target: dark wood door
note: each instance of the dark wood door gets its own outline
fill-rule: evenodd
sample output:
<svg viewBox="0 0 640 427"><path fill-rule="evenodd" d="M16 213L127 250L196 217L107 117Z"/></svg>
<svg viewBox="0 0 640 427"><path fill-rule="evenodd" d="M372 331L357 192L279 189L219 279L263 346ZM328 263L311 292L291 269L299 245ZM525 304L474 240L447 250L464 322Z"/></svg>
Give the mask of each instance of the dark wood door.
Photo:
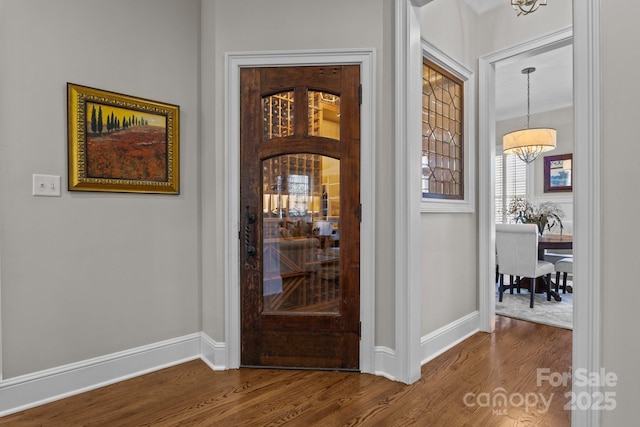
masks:
<svg viewBox="0 0 640 427"><path fill-rule="evenodd" d="M355 370L359 369L360 187L360 68L356 65L262 68L241 69L241 169L240 183L241 237L241 366L259 366Z"/></svg>

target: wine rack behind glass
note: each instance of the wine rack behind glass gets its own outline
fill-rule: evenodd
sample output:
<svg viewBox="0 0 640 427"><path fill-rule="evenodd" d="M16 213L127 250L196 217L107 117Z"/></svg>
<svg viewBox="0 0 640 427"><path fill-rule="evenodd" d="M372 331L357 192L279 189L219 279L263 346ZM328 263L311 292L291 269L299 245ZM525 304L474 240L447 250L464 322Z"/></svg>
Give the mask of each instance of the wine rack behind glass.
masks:
<svg viewBox="0 0 640 427"><path fill-rule="evenodd" d="M288 196L289 192L287 187L289 180L289 176L294 175L309 176L309 198L307 210L307 214L311 216L318 216L318 206L322 191L322 160L320 155L305 153L303 154L293 154L280 156L268 159L263 162L263 195L277 195L277 189L274 184L278 182L278 177L281 177L281 195ZM288 209L282 205L284 216L288 216ZM275 212L264 212L269 216L275 215ZM263 207L268 210L267 206Z"/></svg>
<svg viewBox="0 0 640 427"><path fill-rule="evenodd" d="M279 176L282 182L280 195L289 196L287 185L290 175L309 176L309 200L307 204L307 219L311 219L320 215L320 202L322 195L322 156L306 153L301 153L274 157L263 161L263 192L265 196L277 195L276 183ZM294 122L295 114L294 91L287 91L264 97L262 101L263 113L263 140L268 141L273 139L290 137L294 135ZM308 120L309 124L308 135L319 137L322 117L321 92L308 91ZM264 198L263 211L266 217L281 216L273 212L274 203L267 201L272 199ZM289 215L288 206L281 206L284 217Z"/></svg>
<svg viewBox="0 0 640 427"><path fill-rule="evenodd" d="M293 135L295 110L294 112L294 91L288 91L269 96L263 97L263 119L264 127L263 134L264 140L268 140L276 138L283 138Z"/></svg>

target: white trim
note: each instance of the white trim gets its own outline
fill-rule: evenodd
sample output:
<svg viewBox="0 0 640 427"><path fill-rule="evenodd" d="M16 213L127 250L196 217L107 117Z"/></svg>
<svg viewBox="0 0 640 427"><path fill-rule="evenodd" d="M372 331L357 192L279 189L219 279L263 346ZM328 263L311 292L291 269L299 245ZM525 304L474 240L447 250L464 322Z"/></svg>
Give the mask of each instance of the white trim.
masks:
<svg viewBox="0 0 640 427"><path fill-rule="evenodd" d="M519 56L548 51L571 44L573 37L572 28L566 28L559 31L544 35L534 40L526 42L483 56L479 57L479 101L478 105L479 123L479 141L478 149L479 171L478 177L479 191L478 197L479 201L478 224L479 299L480 325L481 331L492 332L494 328L495 314L495 194L494 158L496 152L495 135L495 65L499 62L513 60Z"/></svg>
<svg viewBox="0 0 640 427"><path fill-rule="evenodd" d="M480 319L479 312L475 311L449 324L444 326L433 332L422 337L421 339L422 365L432 360L446 351L465 340L479 331L479 323Z"/></svg>
<svg viewBox="0 0 640 427"><path fill-rule="evenodd" d="M201 354L202 333L195 333L189 335L127 350L18 377L0 383L0 417L101 387L199 358Z"/></svg>
<svg viewBox="0 0 640 427"><path fill-rule="evenodd" d="M479 323L480 319L479 312L475 311L433 332L422 337L420 341L421 365L423 365L465 340L479 331ZM375 362L376 368L375 373L395 381L402 381L399 375L398 368L400 365L394 350L384 346L377 346L375 349Z"/></svg>
<svg viewBox="0 0 640 427"><path fill-rule="evenodd" d="M375 102L375 49L341 49L337 50L324 50L229 53L225 54L226 90L225 147L227 158L225 175L228 181L225 194L226 214L226 262L225 269L226 285L226 336L229 368L240 367L240 329L239 242L237 238L239 229L239 119L240 93L239 70L243 67L274 66L293 66L335 64L359 64L361 68L362 100L361 111L361 193L362 211L361 236L360 315L362 326L362 334L360 344L360 371L370 373L374 370L375 302L375 156L374 108Z"/></svg>
<svg viewBox="0 0 640 427"><path fill-rule="evenodd" d="M200 358L213 370L224 370L228 369L228 351L225 343L219 343L214 340L205 333L201 333L201 341Z"/></svg>
<svg viewBox="0 0 640 427"><path fill-rule="evenodd" d="M421 212L471 213L475 212L475 153L476 149L475 142L475 82L474 73L459 62L425 40L421 39L423 57L455 75L463 81L463 92L464 96L463 111L464 120L463 139L463 176L464 200L452 200L421 197ZM421 150L422 137L419 142Z"/></svg>
<svg viewBox="0 0 640 427"><path fill-rule="evenodd" d="M413 7L409 0L396 0L395 9L395 91L396 95L395 110L395 188L396 188L394 204L396 208L394 273L395 293L395 350L397 365L396 376L398 380L409 384L418 380L421 376L420 363L420 333L421 321L420 298L421 289L420 258L420 249L421 141L421 98L422 76L422 49L420 37L419 10Z"/></svg>
<svg viewBox="0 0 640 427"><path fill-rule="evenodd" d="M547 48L573 40L574 46L574 140L581 142L574 145L574 161L576 172L573 191L574 205L574 276L581 282L580 297L574 300L574 319L572 369L583 368L590 372L598 372L601 365L601 234L600 188L601 182L601 101L599 0L590 0L573 3L575 37L572 30L568 29L479 59L479 116L480 134L479 159L480 165L489 165L488 161L495 155L494 102L493 98L495 63L528 51ZM494 275L494 241L492 167L480 167L479 182L479 260L481 329L488 332L493 331L495 304ZM601 411L572 411L572 426L599 427ZM587 392L591 396L598 388L578 389L574 384L573 393Z"/></svg>
<svg viewBox="0 0 640 427"><path fill-rule="evenodd" d="M601 185L601 161L602 157L601 140L601 111L600 12L600 0L573 1L574 31L574 139L580 143L574 145L575 178L573 190L574 202L574 273L576 280L580 282L580 292L574 300L573 363L573 369L584 368L589 372L599 372L601 365L601 330L602 248ZM571 418L573 426L599 427L602 411L574 410ZM573 390L576 396L583 392L591 396L598 392L598 387L578 388L574 383Z"/></svg>
<svg viewBox="0 0 640 427"><path fill-rule="evenodd" d="M375 346L375 367L374 374L381 376L394 381L399 381L396 374L398 364L395 351L385 346Z"/></svg>
<svg viewBox="0 0 640 427"><path fill-rule="evenodd" d="M421 7L429 3L434 0L411 0L411 4L414 6L419 7Z"/></svg>

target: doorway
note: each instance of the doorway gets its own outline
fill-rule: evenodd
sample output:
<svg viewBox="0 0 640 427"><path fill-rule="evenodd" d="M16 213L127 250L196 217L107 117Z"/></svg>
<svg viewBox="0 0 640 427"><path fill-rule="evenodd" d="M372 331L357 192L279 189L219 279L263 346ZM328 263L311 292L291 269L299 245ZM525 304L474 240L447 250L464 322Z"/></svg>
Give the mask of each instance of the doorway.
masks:
<svg viewBox="0 0 640 427"><path fill-rule="evenodd" d="M359 64L362 92L360 109L361 175L360 199L362 206L362 220L360 224L360 342L360 372L371 373L381 370L376 368L375 325L375 292L376 275L375 262L376 242L375 219L376 194L375 189L375 133L374 118L375 80L375 49L347 49L346 50L314 51L239 52L226 54L226 83L228 90L225 105L226 114L225 127L226 131L225 156L227 183L225 190L225 240L226 244L224 273L225 283L225 333L227 345L219 349L223 364L231 369L240 367L241 357L240 271L241 267L240 256L241 249L239 236L244 215L240 210L240 96L241 92L240 71L248 67L280 67L314 65Z"/></svg>
<svg viewBox="0 0 640 427"><path fill-rule="evenodd" d="M241 366L255 366L359 370L360 220L360 69L358 65L325 65L319 66L244 68L240 70L240 212L242 221L240 237Z"/></svg>
<svg viewBox="0 0 640 427"><path fill-rule="evenodd" d="M491 106L492 115L488 117L481 117L486 113L486 109L480 109L480 131L482 144L479 153L480 163L493 165L496 152L496 135L494 110L495 106L495 72L496 64L514 62L519 58L528 57L571 45L573 41L573 31L568 28L524 44L489 55L480 58L480 104ZM481 323L482 329L488 332L493 330L495 311L495 266L494 250L480 250L479 257L480 267L482 271L481 278L480 310L482 314ZM494 204L495 172L491 167L491 173L480 177L480 199L483 205L480 209L480 223L487 226L480 228L480 248L494 248L495 236L495 208Z"/></svg>

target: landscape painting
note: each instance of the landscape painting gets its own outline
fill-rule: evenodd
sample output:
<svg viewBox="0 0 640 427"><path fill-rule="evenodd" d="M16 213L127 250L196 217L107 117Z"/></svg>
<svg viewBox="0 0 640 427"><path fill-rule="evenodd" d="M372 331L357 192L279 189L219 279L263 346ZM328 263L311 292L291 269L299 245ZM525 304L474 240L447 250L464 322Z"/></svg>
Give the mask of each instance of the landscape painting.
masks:
<svg viewBox="0 0 640 427"><path fill-rule="evenodd" d="M177 194L179 158L178 147L178 132L179 110L177 106L76 85L68 83L69 129L69 189L85 191L140 192Z"/></svg>
<svg viewBox="0 0 640 427"><path fill-rule="evenodd" d="M568 192L572 191L572 179L573 175L572 160L572 153L564 154L544 157L544 192Z"/></svg>

